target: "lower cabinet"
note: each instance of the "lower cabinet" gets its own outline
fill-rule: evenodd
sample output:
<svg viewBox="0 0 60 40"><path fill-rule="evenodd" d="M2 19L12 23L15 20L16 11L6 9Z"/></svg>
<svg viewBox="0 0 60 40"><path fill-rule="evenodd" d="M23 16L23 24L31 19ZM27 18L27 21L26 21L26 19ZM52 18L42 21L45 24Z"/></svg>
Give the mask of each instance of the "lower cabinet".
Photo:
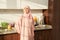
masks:
<svg viewBox="0 0 60 40"><path fill-rule="evenodd" d="M14 34L12 35L13 39L11 40L20 40L20 35L18 34Z"/></svg>
<svg viewBox="0 0 60 40"><path fill-rule="evenodd" d="M52 30L38 30L40 31L35 31L35 38L34 36L35 40L52 40Z"/></svg>
<svg viewBox="0 0 60 40"><path fill-rule="evenodd" d="M8 36L8 34L4 36L4 40L20 40L20 35L18 34L9 34Z"/></svg>
<svg viewBox="0 0 60 40"><path fill-rule="evenodd" d="M12 35L4 35L4 40L12 40L12 38L13 40Z"/></svg>
<svg viewBox="0 0 60 40"><path fill-rule="evenodd" d="M53 30L37 30L33 32L35 33L34 40L52 40L52 32L51 31ZM15 34L10 34L0 35L0 40L20 40L20 35L17 33L13 33Z"/></svg>
<svg viewBox="0 0 60 40"><path fill-rule="evenodd" d="M0 35L0 40L4 40L2 35Z"/></svg>
<svg viewBox="0 0 60 40"><path fill-rule="evenodd" d="M20 35L16 33L17 34L4 34L0 36L0 40L20 40Z"/></svg>

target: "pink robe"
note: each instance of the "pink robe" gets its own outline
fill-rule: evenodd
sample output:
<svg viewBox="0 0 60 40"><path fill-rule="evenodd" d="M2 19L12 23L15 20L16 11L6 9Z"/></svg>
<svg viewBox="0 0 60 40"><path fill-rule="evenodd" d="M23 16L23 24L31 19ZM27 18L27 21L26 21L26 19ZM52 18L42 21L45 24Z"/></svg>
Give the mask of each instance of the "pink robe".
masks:
<svg viewBox="0 0 60 40"><path fill-rule="evenodd" d="M23 15L22 15L16 23L15 27L17 31L20 35L20 40L34 40L34 25L33 18L31 14L25 14Z"/></svg>

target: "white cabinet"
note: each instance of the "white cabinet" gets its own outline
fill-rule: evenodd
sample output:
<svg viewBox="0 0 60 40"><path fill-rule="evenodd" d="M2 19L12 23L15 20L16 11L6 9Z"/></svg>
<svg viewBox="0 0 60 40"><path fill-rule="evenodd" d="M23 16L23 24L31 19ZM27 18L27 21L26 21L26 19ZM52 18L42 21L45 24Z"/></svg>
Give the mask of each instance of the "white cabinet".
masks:
<svg viewBox="0 0 60 40"><path fill-rule="evenodd" d="M6 9L7 7L7 0L0 0L0 9Z"/></svg>
<svg viewBox="0 0 60 40"><path fill-rule="evenodd" d="M30 6L31 9L48 9L48 0L0 0L0 9L23 9L23 7L27 5Z"/></svg>
<svg viewBox="0 0 60 40"><path fill-rule="evenodd" d="M0 0L0 9L17 9L17 0Z"/></svg>
<svg viewBox="0 0 60 40"><path fill-rule="evenodd" d="M17 0L7 0L7 9L17 9Z"/></svg>
<svg viewBox="0 0 60 40"><path fill-rule="evenodd" d="M24 6L29 5L31 9L48 9L48 0L21 0L21 10Z"/></svg>
<svg viewBox="0 0 60 40"><path fill-rule="evenodd" d="M21 9L21 0L17 0L17 9Z"/></svg>

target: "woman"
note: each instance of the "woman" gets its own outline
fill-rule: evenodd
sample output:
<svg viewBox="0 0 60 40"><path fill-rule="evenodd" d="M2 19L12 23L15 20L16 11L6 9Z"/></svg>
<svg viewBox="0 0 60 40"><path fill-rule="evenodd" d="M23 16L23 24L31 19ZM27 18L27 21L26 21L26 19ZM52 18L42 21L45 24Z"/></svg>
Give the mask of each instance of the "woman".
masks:
<svg viewBox="0 0 60 40"><path fill-rule="evenodd" d="M49 10L45 9L43 11L44 20L44 24L50 24L49 19L48 11Z"/></svg>
<svg viewBox="0 0 60 40"><path fill-rule="evenodd" d="M20 35L20 40L34 40L34 25L33 18L31 14L30 8L31 7L27 6L26 7L25 6L23 10L24 12L24 13L19 19L16 23L15 27L17 31Z"/></svg>

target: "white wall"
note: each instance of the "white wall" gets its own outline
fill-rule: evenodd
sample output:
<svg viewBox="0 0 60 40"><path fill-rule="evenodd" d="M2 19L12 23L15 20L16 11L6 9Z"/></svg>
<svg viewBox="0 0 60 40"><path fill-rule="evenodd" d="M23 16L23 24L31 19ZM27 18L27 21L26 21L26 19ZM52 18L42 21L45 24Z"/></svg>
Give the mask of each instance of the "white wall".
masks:
<svg viewBox="0 0 60 40"><path fill-rule="evenodd" d="M9 22L15 22L21 14L23 14L22 10L0 10L0 22L4 21ZM40 20L40 16L42 12L41 10L34 10L33 12L32 10L32 15L35 16L37 16Z"/></svg>

